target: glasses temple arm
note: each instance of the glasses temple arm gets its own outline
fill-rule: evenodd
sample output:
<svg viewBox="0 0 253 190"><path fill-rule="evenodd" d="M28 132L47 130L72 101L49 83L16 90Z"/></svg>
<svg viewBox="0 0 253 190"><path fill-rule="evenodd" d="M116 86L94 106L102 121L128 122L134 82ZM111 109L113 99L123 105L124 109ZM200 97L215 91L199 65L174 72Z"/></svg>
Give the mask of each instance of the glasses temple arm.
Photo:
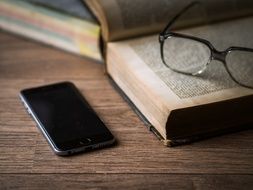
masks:
<svg viewBox="0 0 253 190"><path fill-rule="evenodd" d="M175 16L172 18L165 28L161 34L166 34L177 19L183 15L187 10L194 6L198 4L200 4L200 3L199 1L195 1L193 2L188 5L183 9Z"/></svg>

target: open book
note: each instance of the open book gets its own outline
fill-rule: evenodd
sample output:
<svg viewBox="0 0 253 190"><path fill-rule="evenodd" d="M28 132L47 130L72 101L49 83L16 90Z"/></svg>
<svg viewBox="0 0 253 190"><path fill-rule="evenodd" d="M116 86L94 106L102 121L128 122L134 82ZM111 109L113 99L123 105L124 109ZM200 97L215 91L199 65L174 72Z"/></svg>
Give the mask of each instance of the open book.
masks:
<svg viewBox="0 0 253 190"><path fill-rule="evenodd" d="M253 123L253 90L239 85L232 80L221 63L217 61L212 62L202 74L197 76L191 76L178 73L164 66L161 59L158 35L166 25L177 13L191 2L190 0L158 0L154 1L140 0L136 1L130 0L86 0L87 4L97 17L101 24L103 37L106 42L106 70L120 91L134 107L150 128L165 144L169 146L186 143L215 135L248 127ZM205 14L204 18L208 15L209 25L204 25L204 21L197 11L193 11L186 16L175 26L177 32L207 39L219 50L223 50L231 46L253 47L253 17L249 16L253 13L253 2L249 0L238 1L230 0L201 0Z"/></svg>

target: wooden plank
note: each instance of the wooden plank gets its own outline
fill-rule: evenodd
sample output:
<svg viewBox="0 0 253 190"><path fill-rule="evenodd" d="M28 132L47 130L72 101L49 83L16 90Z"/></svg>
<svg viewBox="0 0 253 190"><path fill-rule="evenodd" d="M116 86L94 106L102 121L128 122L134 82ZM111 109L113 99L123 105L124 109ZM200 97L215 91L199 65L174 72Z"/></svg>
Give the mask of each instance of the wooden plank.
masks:
<svg viewBox="0 0 253 190"><path fill-rule="evenodd" d="M0 135L0 148L1 152L0 157L0 172L3 173L7 173L15 171L15 172L20 173L30 173L32 168L34 154L35 144L37 135L36 133L26 132L15 132L17 133L11 132L7 133L1 132Z"/></svg>
<svg viewBox="0 0 253 190"><path fill-rule="evenodd" d="M143 124L118 94L111 89L111 95L104 98L96 98L95 94L99 94L106 89L110 90L109 82L102 85L93 85L96 83L79 81L77 84L85 91L89 91L89 96L96 110L118 139L118 145L113 148L97 151L87 154L83 154L70 158L63 158L55 156L42 136L35 126L35 124L25 111L17 96L18 92L27 85L27 80L9 80L6 83L1 80L0 87L6 89L1 93L0 105L4 105L0 107L1 125L1 139L0 143L6 145L3 149L6 155L10 155L8 160L11 160L12 153L16 151L9 148L14 139L22 145L26 145L22 142L24 138L21 134L26 135L30 135L30 140L37 144L31 149L27 149L34 152L27 154L27 159L31 158L28 163L10 161L9 164L3 163L2 173L11 173L24 172L18 168L27 168L31 169L33 165L32 172L38 172L51 173L58 172L63 173L67 172L80 173L80 169L85 172L98 173L110 172L114 173L121 172L150 172L169 173L173 172L184 173L218 173L222 172L229 173L250 173L253 171L252 164L253 156L251 144L253 140L251 131L247 131L235 134L220 137L185 146L173 148L169 148L165 147L147 130ZM112 102L111 107L107 102ZM31 83L39 82L35 80ZM16 167L17 162L20 167Z"/></svg>
<svg viewBox="0 0 253 190"><path fill-rule="evenodd" d="M1 73L0 77L4 79L10 78L17 79L15 78L32 79L44 79L51 78L64 80L75 79L86 79L90 78L94 79L105 78L104 72L102 68L101 63L98 63L83 57L73 55L69 53L63 52L56 49L34 43L28 42L26 40L22 40L13 36L1 33L4 36L8 39L2 38L0 39L4 39L0 46L1 50L0 56L1 64Z"/></svg>
<svg viewBox="0 0 253 190"><path fill-rule="evenodd" d="M69 158L55 157L47 145L44 139L40 138L38 140L34 159L33 170L34 173L40 172L51 173L55 172L60 173L78 173L81 171L91 173L165 173L213 173L217 174L222 173L235 173L252 174L253 168L252 159L253 161L252 150L246 148L240 149L234 148L229 145L221 148L215 148L221 144L230 144L230 138L236 139L236 135L231 135L222 140L218 138L206 141L204 145L194 144L182 147L172 148L163 147L157 140L145 131L142 127L130 130L123 131L122 129L115 130L115 127L123 127L119 125L108 125L117 138L119 142L118 146L111 148L80 155ZM247 134L240 134L247 138ZM126 126L126 128L131 128L131 126ZM209 147L211 143L213 147Z"/></svg>
<svg viewBox="0 0 253 190"><path fill-rule="evenodd" d="M44 190L52 189L56 190L60 189L108 189L112 190L125 189L195 189L212 189L247 190L252 189L253 183L253 176L251 175L187 175L149 174L65 174L33 175L26 174L24 175L9 174L7 175L0 175L0 181L1 189L22 189L27 190L31 189L35 190L37 189Z"/></svg>
<svg viewBox="0 0 253 190"><path fill-rule="evenodd" d="M105 173L125 173L132 174L155 173L177 175L185 174L189 175L196 174L253 174L253 130L218 137L184 146L172 148L164 147L145 127L143 123L113 88L104 74L103 65L44 46L11 36L1 32L0 37L0 140L0 173L54 173L82 173L86 174ZM35 126L35 124L25 111L17 96L21 89L65 80L69 80L75 83L104 121L108 127L117 138L118 144L114 147L77 155L72 157L58 157L52 152L44 138ZM127 178L127 174L122 177Z"/></svg>

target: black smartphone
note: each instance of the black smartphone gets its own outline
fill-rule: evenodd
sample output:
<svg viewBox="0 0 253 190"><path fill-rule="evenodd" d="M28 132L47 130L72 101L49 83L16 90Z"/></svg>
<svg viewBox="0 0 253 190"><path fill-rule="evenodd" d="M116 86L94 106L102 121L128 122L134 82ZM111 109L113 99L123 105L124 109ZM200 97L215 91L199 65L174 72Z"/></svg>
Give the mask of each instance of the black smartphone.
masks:
<svg viewBox="0 0 253 190"><path fill-rule="evenodd" d="M113 144L115 139L111 133L107 128L75 86L70 82L64 82L60 83L45 86L22 90L20 93L20 97L29 114L31 115L44 135L54 151L58 155L68 155L79 152L93 149Z"/></svg>

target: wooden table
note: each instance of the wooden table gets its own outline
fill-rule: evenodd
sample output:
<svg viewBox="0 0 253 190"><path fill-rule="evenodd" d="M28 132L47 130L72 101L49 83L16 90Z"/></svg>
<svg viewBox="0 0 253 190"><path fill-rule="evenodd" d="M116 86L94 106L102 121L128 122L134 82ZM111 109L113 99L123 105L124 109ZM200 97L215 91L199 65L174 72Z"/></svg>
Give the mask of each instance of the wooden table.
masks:
<svg viewBox="0 0 253 190"><path fill-rule="evenodd" d="M103 65L90 60L66 53L59 50L1 32L0 37L0 176L0 189L18 188L23 189L117 189L185 189L253 189L253 130L226 135L187 145L173 148L164 147L154 135L148 131L142 122L110 84L108 79L104 72ZM117 139L118 144L113 147L69 157L60 157L55 155L50 148L42 135L36 127L34 122L26 112L18 97L19 92L21 89L61 81L72 81L83 93Z"/></svg>

